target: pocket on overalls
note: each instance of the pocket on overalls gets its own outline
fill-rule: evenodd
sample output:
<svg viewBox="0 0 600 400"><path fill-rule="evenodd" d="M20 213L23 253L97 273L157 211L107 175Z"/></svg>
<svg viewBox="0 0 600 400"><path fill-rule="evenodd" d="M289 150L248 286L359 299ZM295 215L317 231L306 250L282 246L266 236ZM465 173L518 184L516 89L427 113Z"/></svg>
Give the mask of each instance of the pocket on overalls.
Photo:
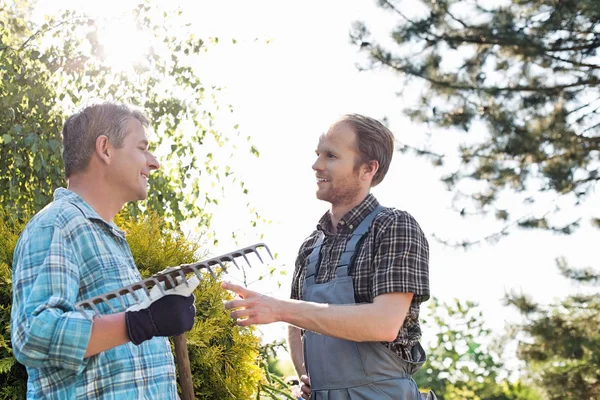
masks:
<svg viewBox="0 0 600 400"><path fill-rule="evenodd" d="M305 332L305 360L310 376L312 389L317 390L338 387L342 387L349 382L356 381L354 384L359 384L365 382L364 378L365 374L361 359L357 347L358 343L317 334L312 332Z"/></svg>

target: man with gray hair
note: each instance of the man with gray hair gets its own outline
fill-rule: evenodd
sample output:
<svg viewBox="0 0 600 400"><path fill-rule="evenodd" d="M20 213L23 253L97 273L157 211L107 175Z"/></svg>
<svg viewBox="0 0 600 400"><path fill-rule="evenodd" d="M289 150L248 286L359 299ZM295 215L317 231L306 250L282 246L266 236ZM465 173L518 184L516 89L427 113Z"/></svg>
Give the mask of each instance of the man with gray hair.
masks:
<svg viewBox="0 0 600 400"><path fill-rule="evenodd" d="M420 304L429 298L429 249L427 239L415 219L405 211L381 206L369 190L385 179L394 151L394 138L390 130L378 121L362 115L350 114L341 118L320 138L316 151L316 159L312 167L316 176L317 198L331 204L330 210L321 217L316 229L301 245L295 266L290 300L275 299L226 282L223 286L241 296L225 305L241 326L282 321L289 324L289 346L296 371L301 378L302 398L318 400L388 399L421 400L421 395L412 377L425 361L425 353L420 343L421 332L419 321ZM435 398L431 392L428 398Z"/></svg>
<svg viewBox="0 0 600 400"><path fill-rule="evenodd" d="M66 120L63 129L63 157L68 188L57 188L52 202L29 221L16 246L13 265L13 300L11 318L11 338L15 356L19 362L25 365L28 373L27 399L177 399L174 362L167 336L182 334L193 326L195 315L194 296L167 295L138 310L106 315L98 319L75 310L74 303L123 287L141 279L122 231L114 224L113 219L127 202L141 200L147 198L147 183L150 172L159 168L159 163L149 150L145 129L149 126L148 119L141 113L122 105L104 103L86 107ZM100 311L108 312L106 304L99 304ZM132 300L123 298L128 307Z"/></svg>

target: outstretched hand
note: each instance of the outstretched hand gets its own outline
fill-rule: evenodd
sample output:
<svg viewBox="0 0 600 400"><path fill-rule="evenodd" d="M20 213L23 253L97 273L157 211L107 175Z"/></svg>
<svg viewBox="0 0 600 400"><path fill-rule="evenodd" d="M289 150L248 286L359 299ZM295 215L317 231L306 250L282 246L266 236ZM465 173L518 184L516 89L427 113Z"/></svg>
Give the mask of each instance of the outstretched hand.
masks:
<svg viewBox="0 0 600 400"><path fill-rule="evenodd" d="M239 326L244 326L266 324L281 321L281 317L283 305L283 301L252 291L241 286L226 282L221 285L225 289L234 292L240 297L226 303L224 307L228 310L233 310L230 314L231 318L235 319Z"/></svg>

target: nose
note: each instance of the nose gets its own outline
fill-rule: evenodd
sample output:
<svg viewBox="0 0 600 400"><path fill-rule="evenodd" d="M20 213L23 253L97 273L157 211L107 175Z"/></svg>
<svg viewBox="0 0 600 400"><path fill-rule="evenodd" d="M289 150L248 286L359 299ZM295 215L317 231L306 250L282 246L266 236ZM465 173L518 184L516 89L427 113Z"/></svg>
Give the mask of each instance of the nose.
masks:
<svg viewBox="0 0 600 400"><path fill-rule="evenodd" d="M158 161L152 153L148 152L148 155L147 162L150 170L156 170L160 169L160 165Z"/></svg>
<svg viewBox="0 0 600 400"><path fill-rule="evenodd" d="M314 163L313 162L312 169L315 171L319 171L323 169L323 168L320 161L320 157L317 157L317 158Z"/></svg>

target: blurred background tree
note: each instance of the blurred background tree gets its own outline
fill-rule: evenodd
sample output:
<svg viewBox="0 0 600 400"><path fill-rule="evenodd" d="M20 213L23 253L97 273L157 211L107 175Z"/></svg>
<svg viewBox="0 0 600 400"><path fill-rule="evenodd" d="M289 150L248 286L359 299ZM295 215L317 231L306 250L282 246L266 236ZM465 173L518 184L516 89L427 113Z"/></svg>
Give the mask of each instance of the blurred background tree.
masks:
<svg viewBox="0 0 600 400"><path fill-rule="evenodd" d="M434 332L435 339L426 350L428 359L424 367L415 374L415 380L421 389L433 390L440 400L457 400L461 399L484 400L542 400L541 396L524 375L518 379L509 380L510 373L505 369L504 357L506 342L500 337L495 337L485 325L482 311L476 303L456 300L452 303L442 303L434 297L430 301L423 325L423 331Z"/></svg>

